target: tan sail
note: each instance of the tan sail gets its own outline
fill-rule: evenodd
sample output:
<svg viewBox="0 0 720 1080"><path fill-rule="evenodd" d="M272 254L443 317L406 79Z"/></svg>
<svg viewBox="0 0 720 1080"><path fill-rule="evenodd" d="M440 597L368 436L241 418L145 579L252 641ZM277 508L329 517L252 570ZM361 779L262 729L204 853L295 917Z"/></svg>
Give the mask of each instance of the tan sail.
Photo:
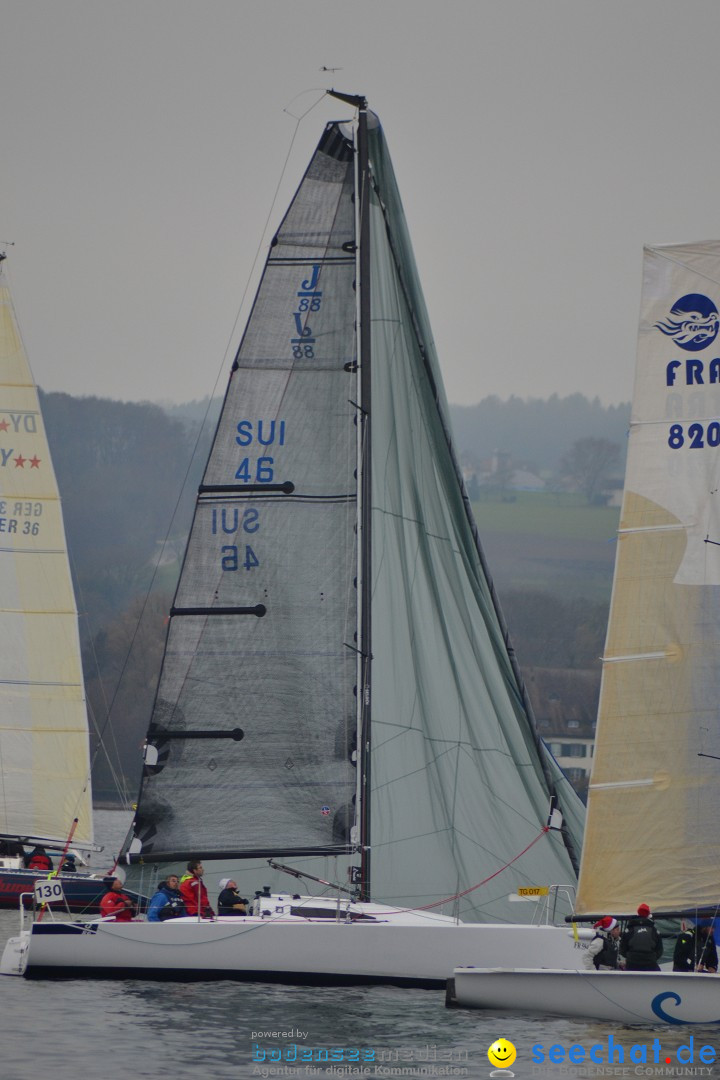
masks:
<svg viewBox="0 0 720 1080"><path fill-rule="evenodd" d="M5 276L0 272L0 641L0 834L62 840L69 834L74 818L79 818L74 843L92 842L88 731L75 602L69 567L61 507L36 390L16 322Z"/></svg>
<svg viewBox="0 0 720 1080"><path fill-rule="evenodd" d="M688 911L719 902L720 776L720 349L717 339L720 298L720 242L647 248L635 388L618 545L577 906L578 913L634 913L639 902L647 902L654 911Z"/></svg>

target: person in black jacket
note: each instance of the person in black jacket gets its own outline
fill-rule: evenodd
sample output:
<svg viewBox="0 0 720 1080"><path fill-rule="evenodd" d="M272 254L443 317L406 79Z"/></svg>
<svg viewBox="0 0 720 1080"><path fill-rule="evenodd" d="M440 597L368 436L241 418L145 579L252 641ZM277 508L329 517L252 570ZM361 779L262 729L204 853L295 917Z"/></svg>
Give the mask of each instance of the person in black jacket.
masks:
<svg viewBox="0 0 720 1080"><path fill-rule="evenodd" d="M232 879L228 879L224 878L219 881L220 892L218 898L218 915L242 916L247 914L247 907L248 901L240 896L237 890L237 883Z"/></svg>
<svg viewBox="0 0 720 1080"><path fill-rule="evenodd" d="M673 971L718 973L718 956L711 925L706 925L685 929L677 938L673 958Z"/></svg>
<svg viewBox="0 0 720 1080"><path fill-rule="evenodd" d="M625 958L625 968L629 971L660 971L659 961L663 953L662 941L652 919L649 906L643 902L637 909L637 916L630 918L620 940L620 955Z"/></svg>

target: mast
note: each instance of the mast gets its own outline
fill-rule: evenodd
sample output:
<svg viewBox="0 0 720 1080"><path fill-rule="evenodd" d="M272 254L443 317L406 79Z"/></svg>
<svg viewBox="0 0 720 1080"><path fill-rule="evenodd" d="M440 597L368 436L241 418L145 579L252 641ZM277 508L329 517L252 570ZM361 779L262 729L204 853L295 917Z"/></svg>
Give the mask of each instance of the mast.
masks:
<svg viewBox="0 0 720 1080"><path fill-rule="evenodd" d="M358 237L357 265L358 279L358 350L359 354L358 469L359 508L358 565L359 612L358 627L359 676L358 683L358 775L357 802L361 863L360 899L370 900L371 857L370 782L371 669L372 664L371 641L371 456L370 448L371 413L371 367L370 194L367 111L368 105L365 97L329 90L330 95L358 109L356 172L356 217Z"/></svg>
<svg viewBox="0 0 720 1080"><path fill-rule="evenodd" d="M361 899L370 899L371 892L370 749L371 708L371 495L371 364L370 221L369 215L370 193L367 129L367 103L363 98L363 105L359 108L358 135L357 193L359 197L359 298L361 439L360 472L361 494L360 542L361 592L360 644L361 665L360 708L360 760L362 793L360 827L361 859Z"/></svg>

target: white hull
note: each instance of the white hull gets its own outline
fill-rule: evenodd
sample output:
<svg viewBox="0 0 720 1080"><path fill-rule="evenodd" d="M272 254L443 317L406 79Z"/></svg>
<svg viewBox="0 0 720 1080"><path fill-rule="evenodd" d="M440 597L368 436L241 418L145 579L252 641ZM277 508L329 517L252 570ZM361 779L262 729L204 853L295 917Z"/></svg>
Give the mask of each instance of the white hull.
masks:
<svg viewBox="0 0 720 1080"><path fill-rule="evenodd" d="M406 916L377 923L250 917L210 920L180 919L162 923L128 922L38 923L7 944L0 969L1 973L34 977L227 978L295 983L390 983L410 985L444 985L459 962L493 965L510 961L575 966L587 941L575 940L571 930L564 927L482 924L457 924L448 919L434 922Z"/></svg>
<svg viewBox="0 0 720 1080"><path fill-rule="evenodd" d="M646 1023L659 1024L720 1023L720 976L708 974L653 972L541 970L528 968L499 969L457 967L453 974L454 985L449 988L449 1004L495 1011L525 1012L612 1021L625 1024Z"/></svg>

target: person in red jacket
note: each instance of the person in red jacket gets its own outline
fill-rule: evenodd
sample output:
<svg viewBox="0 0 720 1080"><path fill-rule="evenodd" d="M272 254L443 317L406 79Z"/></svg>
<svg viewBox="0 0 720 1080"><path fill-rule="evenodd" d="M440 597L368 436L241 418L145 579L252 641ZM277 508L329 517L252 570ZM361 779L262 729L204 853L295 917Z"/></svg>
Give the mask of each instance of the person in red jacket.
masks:
<svg viewBox="0 0 720 1080"><path fill-rule="evenodd" d="M132 919L134 907L132 899L123 892L123 882L118 878L114 878L107 893L101 899L99 907L102 917L114 917L115 921L128 922Z"/></svg>
<svg viewBox="0 0 720 1080"><path fill-rule="evenodd" d="M214 912L209 903L207 890L202 880L204 869L200 859L191 859L187 865L188 873L183 876L180 883L180 892L184 902L187 915L197 916L199 910L202 918L214 918Z"/></svg>
<svg viewBox="0 0 720 1080"><path fill-rule="evenodd" d="M25 866L30 869L45 871L51 871L53 867L52 859L48 856L44 847L38 844L25 859Z"/></svg>

